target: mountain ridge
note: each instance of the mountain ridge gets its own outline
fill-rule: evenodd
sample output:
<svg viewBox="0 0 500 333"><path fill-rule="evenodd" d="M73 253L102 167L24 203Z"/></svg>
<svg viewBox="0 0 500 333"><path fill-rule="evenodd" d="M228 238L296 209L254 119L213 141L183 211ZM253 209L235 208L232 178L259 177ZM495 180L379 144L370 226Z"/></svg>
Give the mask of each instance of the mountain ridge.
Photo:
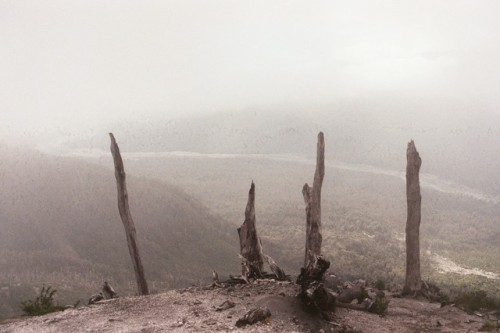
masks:
<svg viewBox="0 0 500 333"><path fill-rule="evenodd" d="M427 172L474 188L478 188L493 195L498 195L499 181L496 176L500 161L497 139L500 132L500 121L494 113L471 119L463 112L472 105L459 107L450 102L441 106L453 113L454 117L430 117L429 114L439 115L439 109L422 111L413 106L413 116L402 115L396 104L386 108L381 101L348 103L330 112L324 109L314 110L308 113L298 111L287 114L262 110L241 113L231 112L170 120L159 118L135 123L113 124L113 130L124 146L123 152L139 152L190 151L202 153L253 154L290 154L310 158L315 156L308 142L320 131L324 131L326 140L326 155L347 163L367 164L383 168L398 169L401 162L401 153L409 140L414 139L422 154L426 157L424 161ZM96 133L86 136L68 140L56 147L52 147L54 152L69 152L80 149L96 149L107 150L107 136Z"/></svg>

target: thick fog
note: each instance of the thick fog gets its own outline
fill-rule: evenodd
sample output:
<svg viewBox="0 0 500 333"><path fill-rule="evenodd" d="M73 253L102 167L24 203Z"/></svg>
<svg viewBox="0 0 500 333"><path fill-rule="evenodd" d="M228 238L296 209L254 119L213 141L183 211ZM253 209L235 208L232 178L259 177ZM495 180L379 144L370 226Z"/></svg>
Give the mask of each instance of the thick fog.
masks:
<svg viewBox="0 0 500 333"><path fill-rule="evenodd" d="M470 112L498 112L500 79L500 39L498 17L499 1L274 1L52 1L4 1L0 3L0 80L1 138L10 141L42 136L72 135L93 132L97 125L123 121L133 121L222 112L243 112L257 108L268 111L294 109L297 113L319 108L333 113L339 100L382 96L386 99L409 97L394 108L401 112L415 108L407 104L429 100L432 105L451 100L457 105L474 105ZM426 107L416 109L424 112Z"/></svg>
<svg viewBox="0 0 500 333"><path fill-rule="evenodd" d="M407 143L413 139L422 159L421 179L422 201L421 250L425 278L453 288L488 291L499 298L500 245L500 0L472 0L300 1L174 0L0 0L0 185L0 302L0 319L20 313L19 305L43 285L58 289L65 305L89 299L105 280L113 284L120 296L134 295L132 268L116 202L116 187L108 133L113 131L123 156L131 208L148 282L153 292L202 284L215 269L221 277L240 272L236 228L242 224L250 182L255 182L258 227L264 249L292 276L299 272L304 258L304 183L313 180L318 131L324 132L326 172L322 193L323 253L332 260L331 271L339 276L399 284L404 274L404 245L406 213L405 176ZM455 275L474 274L474 279Z"/></svg>

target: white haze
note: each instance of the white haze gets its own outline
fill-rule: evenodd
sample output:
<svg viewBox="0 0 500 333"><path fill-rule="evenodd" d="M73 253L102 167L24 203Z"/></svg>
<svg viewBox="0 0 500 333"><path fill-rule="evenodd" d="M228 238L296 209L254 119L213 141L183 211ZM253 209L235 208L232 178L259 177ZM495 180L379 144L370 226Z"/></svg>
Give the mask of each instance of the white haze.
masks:
<svg viewBox="0 0 500 333"><path fill-rule="evenodd" d="M251 179L258 188L258 219L265 249L293 276L302 261L304 206L301 190L304 182L313 180L317 131L325 132L326 173L322 196L325 254L336 256L333 264L340 275L383 279L391 286L403 271L404 254L392 237L403 234L406 209L404 178L407 142L413 138L422 157L422 251L433 248L423 262L436 262L444 271L498 278L500 267L500 0L133 0L0 0L0 187L0 321L7 311L19 311L19 301L41 285L54 286L67 300L59 304L73 304L76 296L87 300L101 281L111 281L121 296L131 295L133 274L118 213L108 133L114 132L124 157L132 213L137 222L139 245L147 260L143 263L153 291L199 284L214 269L225 275L237 271L235 228L241 224ZM455 275L440 280L445 285L484 290L499 297L498 280L457 279ZM12 145L39 149L39 153Z"/></svg>
<svg viewBox="0 0 500 333"><path fill-rule="evenodd" d="M498 20L499 1L321 1L100 1L78 0L42 1L4 0L0 2L0 139L7 141L32 141L40 138L92 134L104 124L110 126L117 121L141 121L220 112L240 112L260 108L266 110L285 110L289 107L305 112L319 106L334 112L331 106L344 99L355 99L381 95L388 99L402 95L409 96L407 101L432 101L434 110L439 108L440 101L454 100L458 104L477 105L470 112L498 113L500 78L500 24ZM395 108L401 113L411 106L402 104ZM435 111L424 116L433 118Z"/></svg>

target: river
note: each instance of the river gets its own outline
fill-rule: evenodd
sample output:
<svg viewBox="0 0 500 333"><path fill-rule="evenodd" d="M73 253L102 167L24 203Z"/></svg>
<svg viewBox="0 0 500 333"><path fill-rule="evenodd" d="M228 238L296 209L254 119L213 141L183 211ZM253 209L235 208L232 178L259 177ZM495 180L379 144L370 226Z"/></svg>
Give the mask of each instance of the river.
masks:
<svg viewBox="0 0 500 333"><path fill-rule="evenodd" d="M276 154L232 154L210 153L203 153L184 151L172 151L168 152L134 152L122 153L123 159L136 160L144 158L179 158L208 159L252 159L269 160L314 165L316 160L294 155ZM495 204L500 204L500 196L489 195L483 192L439 177L431 174L422 173L420 179L420 184L422 188L456 196L464 196L479 201ZM347 163L340 161L327 161L324 165L328 168L338 169L394 177L405 182L405 172L382 168L372 165ZM100 150L78 150L64 155L88 159L102 158L104 157L111 158L109 152Z"/></svg>

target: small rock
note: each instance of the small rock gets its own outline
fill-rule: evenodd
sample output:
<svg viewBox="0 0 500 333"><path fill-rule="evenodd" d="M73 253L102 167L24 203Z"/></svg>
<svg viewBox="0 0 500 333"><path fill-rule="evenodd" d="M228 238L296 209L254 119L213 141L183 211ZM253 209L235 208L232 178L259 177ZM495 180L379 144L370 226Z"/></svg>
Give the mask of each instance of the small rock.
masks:
<svg viewBox="0 0 500 333"><path fill-rule="evenodd" d="M359 332L356 328L351 326L347 324L342 324L339 330L340 332L351 333L355 333Z"/></svg>
<svg viewBox="0 0 500 333"><path fill-rule="evenodd" d="M182 327L187 321L187 319L186 318L182 318L182 320L170 326L173 327Z"/></svg>
<svg viewBox="0 0 500 333"><path fill-rule="evenodd" d="M262 307L254 309L253 309L249 311L241 318L236 322L236 327L242 327L247 325L251 325L265 320L271 317L271 313L269 309L266 307Z"/></svg>
<svg viewBox="0 0 500 333"><path fill-rule="evenodd" d="M235 303L228 300L226 300L220 305L216 308L216 311L220 312L221 311L226 310L230 308L232 308L236 305Z"/></svg>

